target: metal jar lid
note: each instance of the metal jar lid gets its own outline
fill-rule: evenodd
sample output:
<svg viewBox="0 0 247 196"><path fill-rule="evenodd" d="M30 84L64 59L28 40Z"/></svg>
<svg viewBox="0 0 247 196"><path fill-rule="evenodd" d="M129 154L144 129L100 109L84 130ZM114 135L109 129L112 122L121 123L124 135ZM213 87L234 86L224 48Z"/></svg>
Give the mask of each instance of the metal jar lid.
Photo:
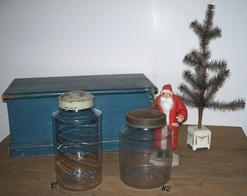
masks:
<svg viewBox="0 0 247 196"><path fill-rule="evenodd" d="M66 110L80 110L90 108L92 107L94 103L93 102L93 96L90 94L84 91L77 90L73 90L73 91L66 92L66 93L60 96L59 97L59 107Z"/></svg>
<svg viewBox="0 0 247 196"><path fill-rule="evenodd" d="M166 118L165 114L162 113L157 110L144 108L145 109L139 109L132 111L128 112L126 116L126 120L127 124L128 125L132 127L143 128L156 128L165 126Z"/></svg>

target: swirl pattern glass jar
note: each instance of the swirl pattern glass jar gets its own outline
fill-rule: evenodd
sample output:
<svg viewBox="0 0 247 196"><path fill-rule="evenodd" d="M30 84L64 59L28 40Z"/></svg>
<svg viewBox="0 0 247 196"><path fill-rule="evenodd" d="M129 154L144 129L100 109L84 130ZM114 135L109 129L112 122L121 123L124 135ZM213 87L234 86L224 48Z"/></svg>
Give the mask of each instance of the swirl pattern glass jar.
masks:
<svg viewBox="0 0 247 196"><path fill-rule="evenodd" d="M55 165L56 177L58 185L63 188L76 191L77 190L86 190L95 187L101 183L102 179L102 165L101 132L101 112L93 107L93 97L91 94L81 91L71 91L59 97L59 110L53 114L54 139L55 153Z"/></svg>

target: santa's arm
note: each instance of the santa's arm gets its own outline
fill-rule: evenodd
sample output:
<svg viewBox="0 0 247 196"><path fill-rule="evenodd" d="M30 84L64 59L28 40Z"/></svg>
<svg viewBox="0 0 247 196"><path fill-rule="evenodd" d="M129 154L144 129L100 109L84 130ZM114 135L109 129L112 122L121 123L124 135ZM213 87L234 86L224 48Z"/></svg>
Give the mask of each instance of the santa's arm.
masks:
<svg viewBox="0 0 247 196"><path fill-rule="evenodd" d="M182 100L178 97L177 96L178 110L178 116L183 116L184 119L183 119L181 123L185 122L187 120L188 114L187 109L185 105Z"/></svg>

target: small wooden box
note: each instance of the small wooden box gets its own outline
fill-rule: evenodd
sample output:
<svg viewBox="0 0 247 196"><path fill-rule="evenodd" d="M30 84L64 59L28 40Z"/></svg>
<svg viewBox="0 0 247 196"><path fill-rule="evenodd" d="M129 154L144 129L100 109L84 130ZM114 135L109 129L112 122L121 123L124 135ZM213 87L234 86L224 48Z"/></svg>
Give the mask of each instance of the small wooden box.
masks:
<svg viewBox="0 0 247 196"><path fill-rule="evenodd" d="M102 134L103 150L117 150L119 143L119 130L125 126L125 116L128 111L138 108L149 107L150 103L147 94L148 88L157 88L142 74L121 74L119 75L100 75L82 76L60 77L36 78L29 78L15 79L6 90L2 96L3 101L7 102L10 131L11 143L9 147L9 155L14 156L41 155L53 154L53 148L52 119L50 115L58 109L58 96L67 91L74 90L83 90L93 94L96 108L102 110Z"/></svg>
<svg viewBox="0 0 247 196"><path fill-rule="evenodd" d="M187 138L187 144L191 146L193 151L195 151L199 148L205 148L210 149L211 139L211 132L208 128L203 126L201 129L197 129L199 128L196 126L190 126L188 127Z"/></svg>

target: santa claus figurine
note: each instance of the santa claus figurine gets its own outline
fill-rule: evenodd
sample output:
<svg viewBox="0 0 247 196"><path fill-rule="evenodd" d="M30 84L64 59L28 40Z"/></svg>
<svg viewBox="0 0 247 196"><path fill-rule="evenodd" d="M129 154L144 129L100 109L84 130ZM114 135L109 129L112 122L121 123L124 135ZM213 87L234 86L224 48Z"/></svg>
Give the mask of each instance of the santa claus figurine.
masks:
<svg viewBox="0 0 247 196"><path fill-rule="evenodd" d="M155 104L157 108L161 112L166 114L166 121L167 125L170 129L172 132L172 148L174 151L177 147L178 135L178 128L180 124L186 121L187 117L187 109L184 104L183 102L178 96L174 95L173 91L172 90L172 86L169 84L165 84L167 85L164 85L161 91L159 96L155 98ZM161 148L162 144L162 138L163 138L162 134L162 130L157 130L155 134L156 139L160 137L160 147L158 148Z"/></svg>

